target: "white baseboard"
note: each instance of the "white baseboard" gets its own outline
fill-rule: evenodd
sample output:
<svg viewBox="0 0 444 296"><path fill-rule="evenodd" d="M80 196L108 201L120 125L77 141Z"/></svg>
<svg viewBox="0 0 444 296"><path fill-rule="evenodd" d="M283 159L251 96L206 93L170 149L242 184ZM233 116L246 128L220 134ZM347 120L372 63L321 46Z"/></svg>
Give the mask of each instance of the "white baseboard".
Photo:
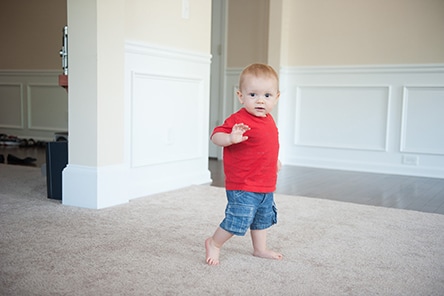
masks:
<svg viewBox="0 0 444 296"><path fill-rule="evenodd" d="M72 206L95 209L99 209L113 206L129 202L129 196L125 193L126 187L124 182L125 170L122 166L113 166L97 168L98 167L88 167L68 164L63 171L63 187L62 201L64 205Z"/></svg>

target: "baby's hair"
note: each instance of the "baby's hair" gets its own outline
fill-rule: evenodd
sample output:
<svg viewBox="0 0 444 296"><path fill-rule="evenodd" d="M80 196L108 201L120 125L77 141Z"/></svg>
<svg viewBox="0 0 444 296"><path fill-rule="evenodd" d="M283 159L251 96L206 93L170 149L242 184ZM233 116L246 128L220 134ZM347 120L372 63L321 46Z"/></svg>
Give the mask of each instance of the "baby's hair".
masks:
<svg viewBox="0 0 444 296"><path fill-rule="evenodd" d="M241 89L245 79L245 76L250 75L256 76L257 77L261 76L270 77L276 79L277 86L279 89L279 78L277 72L270 66L266 64L258 63L254 63L244 68L240 75L239 85L239 89Z"/></svg>

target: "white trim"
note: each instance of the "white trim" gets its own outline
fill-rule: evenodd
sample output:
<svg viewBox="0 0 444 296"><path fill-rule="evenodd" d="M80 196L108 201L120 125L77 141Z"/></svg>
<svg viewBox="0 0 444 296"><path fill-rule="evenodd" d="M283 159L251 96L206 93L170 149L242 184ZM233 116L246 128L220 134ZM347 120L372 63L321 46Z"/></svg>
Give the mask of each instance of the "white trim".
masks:
<svg viewBox="0 0 444 296"><path fill-rule="evenodd" d="M27 83L27 107L28 105L27 112L27 120L28 124L27 128L30 130L39 131L46 131L51 132L65 130L67 129L67 126L37 126L32 124L32 114L33 116L32 102L33 98L32 93L33 87L48 87L53 89L56 91L60 91L60 86L56 83ZM51 113L56 112L64 112L62 111L68 112L68 110L55 110L51 107L48 111L48 116L51 116ZM64 98L59 98L54 96L49 98L55 100L61 100Z"/></svg>
<svg viewBox="0 0 444 296"><path fill-rule="evenodd" d="M406 141L407 135L407 127L409 104L409 100L408 91L411 89L444 89L444 85L427 85L424 84L420 85L404 85L403 89L402 102L402 117L401 130L400 151L404 153L428 154L435 155L440 155L444 156L444 145L436 149L425 148L413 147L407 147ZM436 131L440 134L444 134L441 130ZM443 98L444 101L444 95Z"/></svg>
<svg viewBox="0 0 444 296"><path fill-rule="evenodd" d="M402 73L406 72L425 73L440 73L444 72L444 64L400 64L398 65L356 65L334 66L307 66L285 67L281 67L280 70L282 74L317 74L326 73L330 74L351 73L360 73L364 74L379 73Z"/></svg>
<svg viewBox="0 0 444 296"><path fill-rule="evenodd" d="M295 133L293 141L296 146L307 147L329 148L340 149L346 149L368 151L387 151L388 147L388 143L390 120L390 116L391 96L390 98L391 89L390 85L363 85L349 84L327 85L321 84L323 85L298 85L296 88L296 111L295 109L296 128ZM375 88L383 89L387 91L386 103L386 107L387 111L385 115L385 132L384 130L385 138L383 146L365 147L361 147L349 145L343 145L323 143L316 143L304 142L300 137L300 129L297 128L300 124L301 112L304 112L301 109L301 90L305 88L318 89L328 88L345 89L364 89Z"/></svg>
<svg viewBox="0 0 444 296"><path fill-rule="evenodd" d="M55 75L59 76L57 75L63 74L61 70L34 70L36 69L30 70L22 69L18 70L0 69L0 76L38 76L47 77L47 76L51 77Z"/></svg>
<svg viewBox="0 0 444 296"><path fill-rule="evenodd" d="M0 82L0 86L8 86L17 87L19 88L20 104L20 125L13 125L1 124L0 122L0 128L11 129L23 129L25 125L24 122L24 113L25 115L24 106L24 87L23 83L17 82L8 83L4 83Z"/></svg>
<svg viewBox="0 0 444 296"><path fill-rule="evenodd" d="M68 164L66 168L63 170L62 185L63 192L62 197L62 201L64 205L95 209L100 209L129 202L129 197L125 190L124 182L126 181L122 172L126 169L122 166L92 167Z"/></svg>
<svg viewBox="0 0 444 296"><path fill-rule="evenodd" d="M167 47L153 44L148 44L143 42L135 41L125 41L125 53L141 54L153 57L159 57L169 59L182 60L186 60L201 63L207 64L211 63L211 54L205 54L196 52L181 50L174 48Z"/></svg>
<svg viewBox="0 0 444 296"><path fill-rule="evenodd" d="M287 161L284 165L289 164L297 166L329 169L349 171L355 171L385 174L391 174L409 176L417 176L433 178L444 178L444 173L441 168L433 167L426 167L421 169L420 175L416 166L410 166L369 162L361 161L334 160L330 159L316 158L302 158L294 157L296 158L287 159Z"/></svg>

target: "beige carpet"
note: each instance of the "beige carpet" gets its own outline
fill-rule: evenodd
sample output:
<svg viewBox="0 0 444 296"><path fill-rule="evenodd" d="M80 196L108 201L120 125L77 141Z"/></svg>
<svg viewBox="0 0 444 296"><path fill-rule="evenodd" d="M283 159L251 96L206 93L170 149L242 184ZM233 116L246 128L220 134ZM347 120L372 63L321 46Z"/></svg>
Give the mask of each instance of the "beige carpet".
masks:
<svg viewBox="0 0 444 296"><path fill-rule="evenodd" d="M359 205L302 197L275 195L279 211L279 223L269 231L269 246L282 252L285 256L282 262L252 257L250 236L233 238L223 249L220 267L209 267L204 262L204 241L214 230L222 218L225 204L224 189L207 186L193 186L175 191L137 199L121 206L100 210L92 210L63 206L60 202L46 198L46 182L39 169L0 165L0 295L444 295L444 215Z"/></svg>

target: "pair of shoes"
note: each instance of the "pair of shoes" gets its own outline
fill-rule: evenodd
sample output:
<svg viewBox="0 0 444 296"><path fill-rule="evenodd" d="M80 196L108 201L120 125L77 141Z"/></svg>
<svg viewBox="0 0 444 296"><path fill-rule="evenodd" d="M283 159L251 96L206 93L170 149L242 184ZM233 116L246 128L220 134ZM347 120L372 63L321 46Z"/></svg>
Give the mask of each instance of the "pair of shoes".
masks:
<svg viewBox="0 0 444 296"><path fill-rule="evenodd" d="M8 154L7 158L8 164L25 165L36 165L33 163L37 160L35 158L27 157L22 159L10 154Z"/></svg>
<svg viewBox="0 0 444 296"><path fill-rule="evenodd" d="M0 163L4 163L5 161L4 155L0 155Z"/></svg>
<svg viewBox="0 0 444 296"><path fill-rule="evenodd" d="M19 139L19 146L22 147L32 147L36 145L36 141L33 139Z"/></svg>

